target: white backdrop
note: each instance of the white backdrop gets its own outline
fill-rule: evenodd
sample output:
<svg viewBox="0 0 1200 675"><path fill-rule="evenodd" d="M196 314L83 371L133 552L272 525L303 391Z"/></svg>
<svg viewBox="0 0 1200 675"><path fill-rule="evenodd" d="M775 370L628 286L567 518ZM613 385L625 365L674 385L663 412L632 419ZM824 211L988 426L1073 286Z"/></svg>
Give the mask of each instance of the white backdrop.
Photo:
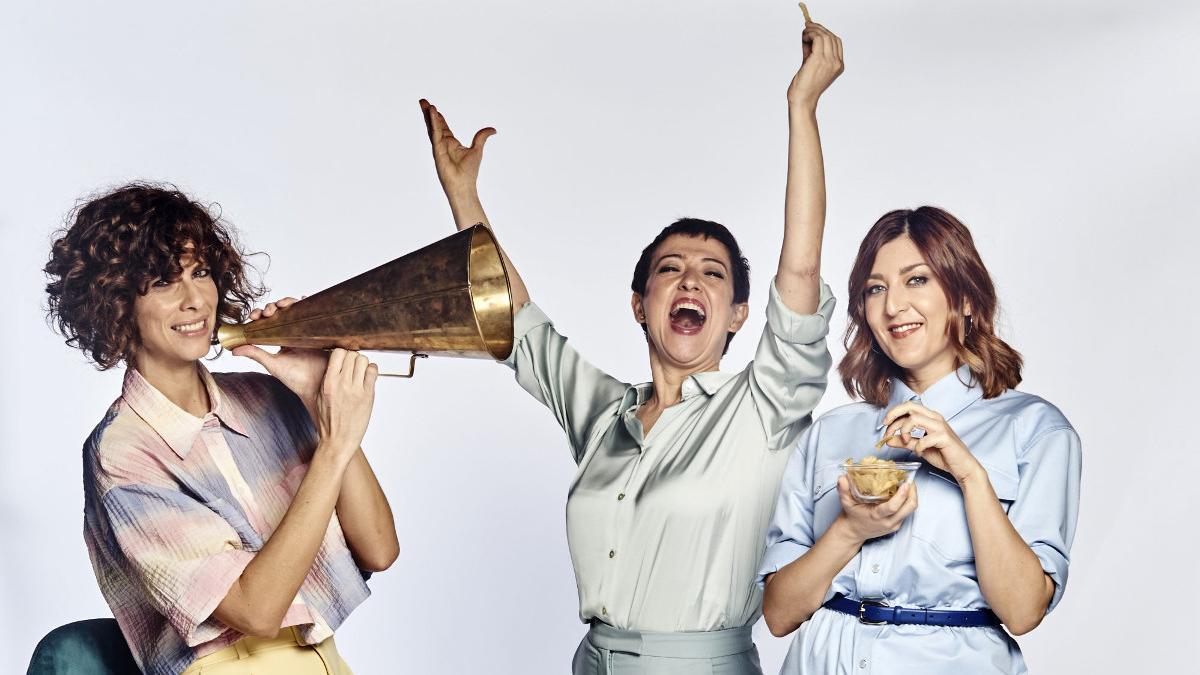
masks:
<svg viewBox="0 0 1200 675"><path fill-rule="evenodd" d="M41 309L49 235L80 195L133 178L167 180L220 207L259 258L273 295L311 293L453 231L433 170L416 99L432 99L462 137L489 123L501 132L489 142L481 189L494 225L539 302L591 360L623 379L647 379L645 347L628 310L628 280L640 249L662 226L685 214L723 221L739 236L754 266L750 335L755 335L781 238L786 133L785 88L799 63L801 15L791 0L347 2L55 3L8 1L0 9L0 302L3 385L0 396L0 672L22 672L36 640L54 625L107 614L81 540L80 444L119 392L120 372L97 373L46 328ZM1196 614L1195 426L1196 259L1200 6L1187 2L928 0L908 2L813 0L812 14L845 39L847 70L820 105L830 192L824 275L841 295L861 235L887 209L930 203L946 207L969 223L1002 295L1003 333L1026 357L1025 388L1059 405L1085 441L1083 505L1066 600L1040 628L1020 640L1035 673L1167 672L1186 667L1199 632ZM553 418L515 386L507 369L481 361L431 360L413 381L382 381L366 445L396 512L403 552L337 638L358 673L564 672L581 633L562 511L573 466ZM759 625L758 641L767 673L777 669L789 641L771 638ZM741 368L756 340L734 341L726 367ZM246 370L253 364L225 355L209 367ZM848 400L835 385L819 410ZM833 332L844 329L844 300Z"/></svg>

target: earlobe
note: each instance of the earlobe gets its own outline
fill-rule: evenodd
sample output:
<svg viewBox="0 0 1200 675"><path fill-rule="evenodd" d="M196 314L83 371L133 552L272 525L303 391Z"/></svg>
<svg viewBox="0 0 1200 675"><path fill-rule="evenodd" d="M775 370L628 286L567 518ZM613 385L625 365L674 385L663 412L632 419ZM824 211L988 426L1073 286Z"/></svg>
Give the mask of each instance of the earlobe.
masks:
<svg viewBox="0 0 1200 675"><path fill-rule="evenodd" d="M749 312L749 308L747 303L734 304L733 319L730 324L729 331L736 333L744 324L748 317Z"/></svg>

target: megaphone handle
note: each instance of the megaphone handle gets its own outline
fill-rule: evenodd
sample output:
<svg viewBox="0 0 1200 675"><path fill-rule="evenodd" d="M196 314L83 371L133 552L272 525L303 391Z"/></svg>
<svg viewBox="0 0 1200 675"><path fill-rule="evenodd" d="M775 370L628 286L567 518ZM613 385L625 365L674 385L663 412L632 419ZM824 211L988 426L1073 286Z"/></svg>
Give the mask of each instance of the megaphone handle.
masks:
<svg viewBox="0 0 1200 675"><path fill-rule="evenodd" d="M428 355L414 352L410 357L409 370L407 374L389 373L379 373L380 378L381 377L412 378L415 371L415 363L418 358L428 358Z"/></svg>

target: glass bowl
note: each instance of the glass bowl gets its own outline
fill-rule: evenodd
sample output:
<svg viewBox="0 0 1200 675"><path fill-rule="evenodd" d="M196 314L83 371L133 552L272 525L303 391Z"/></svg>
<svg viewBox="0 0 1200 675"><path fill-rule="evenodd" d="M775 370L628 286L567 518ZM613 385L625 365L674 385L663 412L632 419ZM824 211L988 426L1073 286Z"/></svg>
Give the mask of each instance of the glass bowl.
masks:
<svg viewBox="0 0 1200 675"><path fill-rule="evenodd" d="M858 501L864 503L879 503L889 500L903 484L913 482L921 462L893 462L889 460L881 460L865 463L852 463L848 460L840 465L843 473L847 476L852 496Z"/></svg>

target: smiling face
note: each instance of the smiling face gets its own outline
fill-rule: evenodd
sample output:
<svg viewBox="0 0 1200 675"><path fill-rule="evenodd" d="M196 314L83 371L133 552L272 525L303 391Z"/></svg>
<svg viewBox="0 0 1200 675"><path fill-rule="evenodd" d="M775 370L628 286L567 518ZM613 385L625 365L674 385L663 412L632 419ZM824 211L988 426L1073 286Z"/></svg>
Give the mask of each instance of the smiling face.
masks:
<svg viewBox="0 0 1200 675"><path fill-rule="evenodd" d="M729 252L717 239L674 234L664 239L653 254L644 296L634 292L632 303L635 320L645 324L653 352L664 365L693 372L716 369L724 350L728 333L739 331L747 316L747 304L735 304Z"/></svg>
<svg viewBox="0 0 1200 675"><path fill-rule="evenodd" d="M948 335L953 313L944 291L918 248L908 236L900 236L883 245L878 251L865 287L865 317L876 342L885 355L906 371L906 379L915 382L932 382L957 368L957 357ZM967 305L963 313L968 316L971 310Z"/></svg>
<svg viewBox="0 0 1200 675"><path fill-rule="evenodd" d="M205 356L209 351L216 318L218 290L209 270L203 261L196 260L191 253L184 252L179 261L183 273L176 279L159 278L150 283L146 295L136 295L133 308L139 341L133 356L137 367L144 372L149 368L166 369L192 364Z"/></svg>

